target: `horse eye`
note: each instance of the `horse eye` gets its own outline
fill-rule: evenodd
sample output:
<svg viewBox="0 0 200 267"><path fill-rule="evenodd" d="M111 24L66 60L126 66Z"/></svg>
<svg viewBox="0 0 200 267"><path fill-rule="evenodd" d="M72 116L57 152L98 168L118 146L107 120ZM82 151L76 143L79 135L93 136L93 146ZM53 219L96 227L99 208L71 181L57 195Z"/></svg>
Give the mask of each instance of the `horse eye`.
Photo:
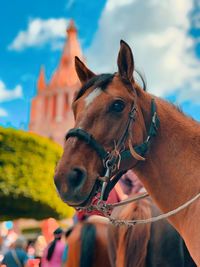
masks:
<svg viewBox="0 0 200 267"><path fill-rule="evenodd" d="M123 111L125 107L125 103L121 100L115 100L112 104L110 108L111 111L118 112L122 112Z"/></svg>

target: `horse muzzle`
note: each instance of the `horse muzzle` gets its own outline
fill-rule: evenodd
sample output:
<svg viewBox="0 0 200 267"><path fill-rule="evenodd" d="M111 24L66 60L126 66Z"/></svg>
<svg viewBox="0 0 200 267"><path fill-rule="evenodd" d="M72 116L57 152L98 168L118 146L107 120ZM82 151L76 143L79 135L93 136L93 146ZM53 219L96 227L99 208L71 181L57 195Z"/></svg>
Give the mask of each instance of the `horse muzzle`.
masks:
<svg viewBox="0 0 200 267"><path fill-rule="evenodd" d="M99 183L95 182L91 188L87 188L86 181L88 180L87 173L83 168L81 168L75 167L67 173L57 172L54 178L54 182L58 193L63 202L64 202L71 206L76 207L85 206L91 202L99 187Z"/></svg>

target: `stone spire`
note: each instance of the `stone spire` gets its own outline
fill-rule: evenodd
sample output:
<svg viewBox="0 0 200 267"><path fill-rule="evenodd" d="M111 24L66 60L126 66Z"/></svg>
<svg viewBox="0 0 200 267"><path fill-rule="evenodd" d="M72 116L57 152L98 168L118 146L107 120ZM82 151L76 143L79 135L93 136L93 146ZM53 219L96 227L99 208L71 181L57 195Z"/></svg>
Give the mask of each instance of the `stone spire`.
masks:
<svg viewBox="0 0 200 267"><path fill-rule="evenodd" d="M45 89L46 87L45 75L45 71L43 66L41 66L41 67L38 79L37 84L38 91L41 91Z"/></svg>
<svg viewBox="0 0 200 267"><path fill-rule="evenodd" d="M75 56L82 58L82 54L81 52L80 45L77 38L77 30L76 28L73 20L71 20L67 29L67 42L66 42L64 47L63 52L60 63L63 64L64 62L64 64L68 63L66 61L70 62L71 64L74 59Z"/></svg>
<svg viewBox="0 0 200 267"><path fill-rule="evenodd" d="M76 74L74 60L75 56L78 56L83 62L84 60L78 40L76 27L73 21L70 21L66 34L66 38L59 62L58 61L58 66L54 72L49 83L46 84L45 72L43 67L41 67L37 83L38 90L37 95L33 98L31 106L29 130L36 133L40 135L46 136L63 145L64 136L67 130L74 127L74 117L72 111L70 107L74 97L74 93L80 88L80 82Z"/></svg>
<svg viewBox="0 0 200 267"><path fill-rule="evenodd" d="M77 56L83 60L82 58L83 58L79 42L77 36L77 30L76 28L73 20L71 20L67 29L67 36L65 44L63 50L58 68L54 73L51 80L50 85L50 87L57 87L62 88L67 86L69 87L79 82L78 78L76 74L74 63L74 59L76 55Z"/></svg>

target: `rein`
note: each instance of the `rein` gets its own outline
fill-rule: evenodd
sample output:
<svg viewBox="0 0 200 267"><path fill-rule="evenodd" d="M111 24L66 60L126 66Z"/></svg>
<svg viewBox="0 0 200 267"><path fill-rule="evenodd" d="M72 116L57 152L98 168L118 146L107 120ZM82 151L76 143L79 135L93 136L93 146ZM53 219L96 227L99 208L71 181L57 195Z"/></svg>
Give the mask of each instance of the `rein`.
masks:
<svg viewBox="0 0 200 267"><path fill-rule="evenodd" d="M85 208L81 208L81 210L84 210L88 212L97 211L98 211L104 215L113 225L118 226L129 226L127 227L133 226L139 224L144 224L156 222L167 218L171 216L176 214L190 205L200 197L200 193L199 193L189 200L183 204L176 208L168 212L159 215L154 217L152 217L145 219L125 220L117 219L111 216L110 214L113 208L131 203L132 202L145 198L149 196L148 193L142 193L144 194L139 194L138 196L127 199L118 203L111 204L107 204L103 202L100 200L98 201L97 205L93 205L89 207Z"/></svg>

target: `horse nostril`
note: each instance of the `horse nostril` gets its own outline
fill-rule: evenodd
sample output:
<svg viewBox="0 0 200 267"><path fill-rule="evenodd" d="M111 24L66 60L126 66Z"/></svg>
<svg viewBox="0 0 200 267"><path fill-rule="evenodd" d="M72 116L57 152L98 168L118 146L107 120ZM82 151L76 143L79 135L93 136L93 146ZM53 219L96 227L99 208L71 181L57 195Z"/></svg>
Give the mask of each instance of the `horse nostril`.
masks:
<svg viewBox="0 0 200 267"><path fill-rule="evenodd" d="M77 168L73 168L75 169L72 169L68 175L68 181L72 188L77 188L77 187L82 185L84 182L86 177L86 173L83 169Z"/></svg>

